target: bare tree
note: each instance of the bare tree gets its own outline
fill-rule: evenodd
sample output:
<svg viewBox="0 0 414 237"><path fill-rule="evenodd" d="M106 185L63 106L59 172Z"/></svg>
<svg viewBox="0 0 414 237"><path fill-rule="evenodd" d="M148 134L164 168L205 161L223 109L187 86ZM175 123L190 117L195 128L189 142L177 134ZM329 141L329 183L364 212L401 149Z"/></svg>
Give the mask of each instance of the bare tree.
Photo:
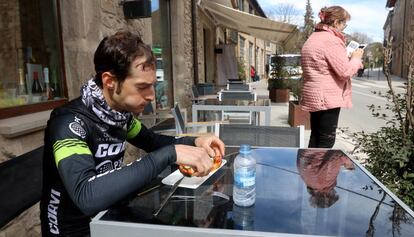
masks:
<svg viewBox="0 0 414 237"><path fill-rule="evenodd" d="M279 3L281 4L277 4L270 8L266 11L266 15L270 18L275 20L282 21L288 23L297 23L298 17L302 16L301 15L301 11L292 4L286 3Z"/></svg>
<svg viewBox="0 0 414 237"><path fill-rule="evenodd" d="M359 43L361 43L368 44L373 42L372 38L370 38L367 34L360 32L354 32L349 35L350 39L355 41Z"/></svg>

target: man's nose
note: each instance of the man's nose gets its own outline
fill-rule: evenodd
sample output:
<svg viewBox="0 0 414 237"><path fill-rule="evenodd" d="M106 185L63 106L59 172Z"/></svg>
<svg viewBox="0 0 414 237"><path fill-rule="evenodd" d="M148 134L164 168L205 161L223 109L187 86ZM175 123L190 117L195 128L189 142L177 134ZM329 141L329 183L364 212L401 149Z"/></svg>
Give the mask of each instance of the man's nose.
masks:
<svg viewBox="0 0 414 237"><path fill-rule="evenodd" d="M150 86L152 87L150 88L148 93L147 94L145 98L147 101L153 101L155 98L155 90L154 86Z"/></svg>

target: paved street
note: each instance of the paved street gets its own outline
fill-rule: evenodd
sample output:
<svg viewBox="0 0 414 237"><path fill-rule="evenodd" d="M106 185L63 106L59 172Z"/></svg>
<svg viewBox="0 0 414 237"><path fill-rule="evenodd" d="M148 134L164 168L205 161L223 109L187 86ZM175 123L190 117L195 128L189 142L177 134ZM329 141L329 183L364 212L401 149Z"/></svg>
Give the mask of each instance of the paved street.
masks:
<svg viewBox="0 0 414 237"><path fill-rule="evenodd" d="M348 134L361 131L372 132L377 131L380 127L385 125L385 121L373 117L370 110L367 107L372 104L384 106L386 103L386 99L376 94L373 94L372 91L380 91L384 94L388 89L387 82L382 72L375 69L369 72L369 77L366 76L361 78L356 77L352 79L353 93L353 109L343 109L341 112L338 126L339 126L336 143L334 148L342 149L350 154L354 148L354 145ZM289 126L287 122L288 116L288 103L272 103L272 115L271 122L272 126ZM262 81L252 83L252 87L255 88L257 93L263 95L268 93L266 80L260 80ZM393 86L396 91L397 92L401 93L405 91L403 87L404 80L397 77L393 77ZM310 130L305 131L305 144L307 144L310 136ZM386 115L391 113L385 111Z"/></svg>

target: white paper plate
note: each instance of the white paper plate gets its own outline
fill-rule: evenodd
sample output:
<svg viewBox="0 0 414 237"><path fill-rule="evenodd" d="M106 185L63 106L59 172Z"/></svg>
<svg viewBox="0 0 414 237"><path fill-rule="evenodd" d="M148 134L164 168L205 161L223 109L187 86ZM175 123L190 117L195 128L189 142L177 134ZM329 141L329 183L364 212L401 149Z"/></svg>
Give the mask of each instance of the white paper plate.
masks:
<svg viewBox="0 0 414 237"><path fill-rule="evenodd" d="M180 182L179 187L194 189L198 188L201 184L205 181L222 167L226 164L227 160L223 159L220 168L217 169L210 173L206 176L202 177L186 177ZM177 170L166 177L162 180L162 183L168 185L174 185L176 181L178 181L182 176L183 178L183 174L177 169Z"/></svg>

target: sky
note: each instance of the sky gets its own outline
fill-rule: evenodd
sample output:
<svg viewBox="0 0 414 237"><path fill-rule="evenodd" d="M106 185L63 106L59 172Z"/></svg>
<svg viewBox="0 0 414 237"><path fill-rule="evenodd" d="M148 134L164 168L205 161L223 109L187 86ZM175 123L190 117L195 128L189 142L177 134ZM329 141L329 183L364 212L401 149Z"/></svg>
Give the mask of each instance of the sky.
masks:
<svg viewBox="0 0 414 237"><path fill-rule="evenodd" d="M386 0L310 0L315 20L319 21L318 13L321 8L325 6L339 5L346 9L351 14L351 21L348 22L348 27L343 31L348 34L355 32L365 33L375 42L383 42L383 28L388 12L386 6ZM282 3L288 3L293 5L302 12L301 16L305 15L306 0L257 0L261 7L265 12L276 5ZM295 23L303 25L303 17L295 22Z"/></svg>

